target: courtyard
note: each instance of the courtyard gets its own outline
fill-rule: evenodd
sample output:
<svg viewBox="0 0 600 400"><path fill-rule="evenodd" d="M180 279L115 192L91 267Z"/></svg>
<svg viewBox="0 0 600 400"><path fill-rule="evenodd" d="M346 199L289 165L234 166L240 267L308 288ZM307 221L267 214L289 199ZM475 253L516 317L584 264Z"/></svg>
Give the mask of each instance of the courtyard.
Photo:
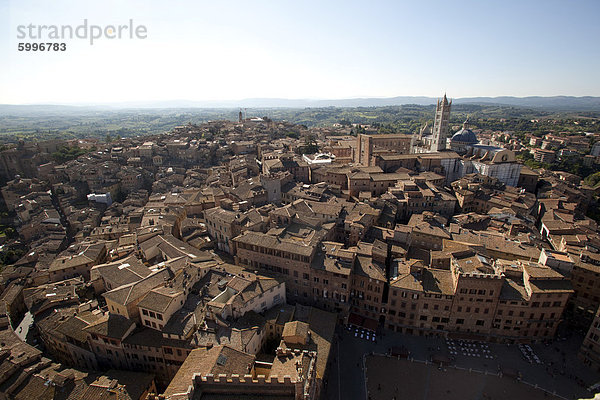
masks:
<svg viewBox="0 0 600 400"><path fill-rule="evenodd" d="M467 400L525 399L529 400L556 399L560 398L529 385L518 382L512 378L460 369L452 368L441 368L435 365L378 355L368 355L366 359L367 386L369 399L412 399L437 400Z"/></svg>
<svg viewBox="0 0 600 400"><path fill-rule="evenodd" d="M324 391L324 398L333 400L346 399L367 399L367 389L372 399L412 398L435 399L480 399L523 398L527 399L550 398L576 399L594 397L586 388L600 380L600 375L588 368L576 357L583 338L575 334L567 340L553 342L549 344L511 345L408 335L387 331L369 336L340 328L337 343L332 347L331 361ZM402 348L407 352L408 360L383 356L391 353L392 349ZM444 361L444 367L440 370L438 365L424 365L434 359ZM367 379L365 383L365 365Z"/></svg>

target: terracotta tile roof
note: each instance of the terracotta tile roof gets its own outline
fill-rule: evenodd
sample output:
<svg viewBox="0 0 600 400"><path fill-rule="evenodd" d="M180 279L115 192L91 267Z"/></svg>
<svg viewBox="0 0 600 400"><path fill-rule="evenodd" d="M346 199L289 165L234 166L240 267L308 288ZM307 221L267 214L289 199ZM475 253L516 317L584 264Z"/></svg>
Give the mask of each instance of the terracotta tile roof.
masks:
<svg viewBox="0 0 600 400"><path fill-rule="evenodd" d="M126 305L139 299L151 290L156 287L163 284L167 280L171 278L172 274L169 269L163 268L153 273L145 278L134 283L128 284L104 293L103 296L107 299L119 304Z"/></svg>
<svg viewBox="0 0 600 400"><path fill-rule="evenodd" d="M121 315L107 313L94 322L83 329L86 332L102 336L121 340L125 338L126 336L135 326L134 322Z"/></svg>
<svg viewBox="0 0 600 400"><path fill-rule="evenodd" d="M183 363L165 391L163 396L168 397L180 393L186 393L193 384L194 375L197 374L204 376L210 374L216 375L221 374L238 374L241 376L250 373L255 359L254 356L234 349L228 346L216 346L208 350L204 349L196 349L191 352Z"/></svg>
<svg viewBox="0 0 600 400"><path fill-rule="evenodd" d="M386 281L385 272L385 265L382 264L375 261L370 257L361 256L357 256L354 263L354 273L360 275L364 276L381 281Z"/></svg>

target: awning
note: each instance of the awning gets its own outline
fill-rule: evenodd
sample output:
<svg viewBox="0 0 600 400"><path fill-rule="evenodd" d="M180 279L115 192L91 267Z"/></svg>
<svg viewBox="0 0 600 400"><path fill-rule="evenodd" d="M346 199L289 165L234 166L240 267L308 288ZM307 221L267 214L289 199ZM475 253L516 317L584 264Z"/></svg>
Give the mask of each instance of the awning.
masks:
<svg viewBox="0 0 600 400"><path fill-rule="evenodd" d="M433 354L432 361L436 364L442 364L446 365L451 363L450 362L451 360L446 356L442 354L435 354L434 356Z"/></svg>
<svg viewBox="0 0 600 400"><path fill-rule="evenodd" d="M407 348L403 346L399 347L397 346L393 346L391 349L391 355L393 356L397 356L403 358L408 358L409 354L409 352Z"/></svg>
<svg viewBox="0 0 600 400"><path fill-rule="evenodd" d="M376 332L378 324L376 320L370 318L366 318L361 316L357 314L351 313L348 318L348 324L374 332Z"/></svg>
<svg viewBox="0 0 600 400"><path fill-rule="evenodd" d="M502 374L508 377L516 378L519 374L517 370L513 368L507 367L502 367L501 370L502 370Z"/></svg>

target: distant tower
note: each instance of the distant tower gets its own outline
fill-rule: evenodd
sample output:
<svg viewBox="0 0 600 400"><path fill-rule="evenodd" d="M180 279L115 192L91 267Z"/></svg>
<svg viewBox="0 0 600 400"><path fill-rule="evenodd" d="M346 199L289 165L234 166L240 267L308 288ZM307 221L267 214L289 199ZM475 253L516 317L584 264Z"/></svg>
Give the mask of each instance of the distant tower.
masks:
<svg viewBox="0 0 600 400"><path fill-rule="evenodd" d="M433 130L433 134L430 151L434 152L444 150L446 147L446 141L448 134L448 127L451 108L452 100L449 103L445 93L442 101L438 100L436 110Z"/></svg>
<svg viewBox="0 0 600 400"><path fill-rule="evenodd" d="M240 108L238 119L239 123L242 123L243 119L242 111Z"/></svg>

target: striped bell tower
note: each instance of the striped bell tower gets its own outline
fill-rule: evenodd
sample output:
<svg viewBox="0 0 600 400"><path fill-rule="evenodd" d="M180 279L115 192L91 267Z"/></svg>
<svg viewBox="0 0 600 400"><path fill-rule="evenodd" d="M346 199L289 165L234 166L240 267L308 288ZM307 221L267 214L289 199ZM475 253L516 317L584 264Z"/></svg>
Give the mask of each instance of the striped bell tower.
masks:
<svg viewBox="0 0 600 400"><path fill-rule="evenodd" d="M449 126L449 120L452 102L452 100L448 101L445 93L443 99L438 100L436 110L433 130L432 134L433 134L430 151L433 152L440 151L446 149L446 144Z"/></svg>

